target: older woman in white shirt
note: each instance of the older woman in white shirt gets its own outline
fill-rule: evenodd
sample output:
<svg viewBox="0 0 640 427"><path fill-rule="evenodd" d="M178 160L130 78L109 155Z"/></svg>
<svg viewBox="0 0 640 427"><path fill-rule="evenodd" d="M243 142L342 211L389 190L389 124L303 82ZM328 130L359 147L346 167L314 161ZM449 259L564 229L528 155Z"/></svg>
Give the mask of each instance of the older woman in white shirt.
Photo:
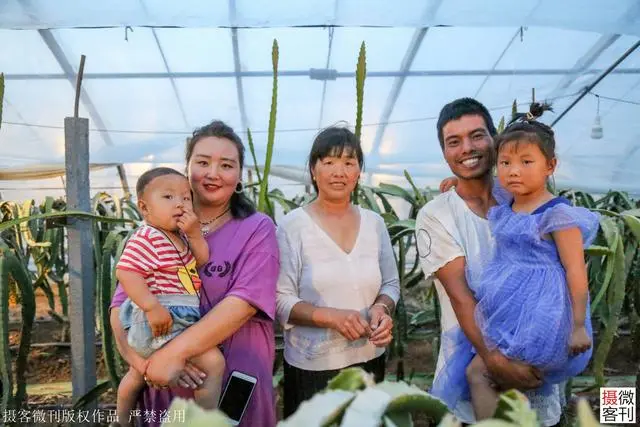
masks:
<svg viewBox="0 0 640 427"><path fill-rule="evenodd" d="M345 367L359 366L372 373L377 381L383 380L385 368L385 348L392 340L393 314L399 295L399 281L391 242L382 217L371 211L354 206L349 199L356 186L363 166L363 155L360 143L352 132L346 128L330 127L321 132L314 141L309 158L311 174L317 197L310 205L291 211L279 224L277 234L280 251L281 268L277 291L277 315L284 328L284 417L290 416L297 409L300 403L326 387L327 381Z"/></svg>

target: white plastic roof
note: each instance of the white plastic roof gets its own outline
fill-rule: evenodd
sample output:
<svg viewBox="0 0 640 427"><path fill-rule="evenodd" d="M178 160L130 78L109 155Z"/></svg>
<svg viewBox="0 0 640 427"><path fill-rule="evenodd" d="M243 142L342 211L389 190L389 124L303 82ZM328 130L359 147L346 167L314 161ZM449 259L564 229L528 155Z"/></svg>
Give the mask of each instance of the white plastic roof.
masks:
<svg viewBox="0 0 640 427"><path fill-rule="evenodd" d="M275 165L304 168L306 156L317 129L340 121L355 122L355 67L360 43L365 40L367 51L363 139L371 181L404 183L403 170L407 169L421 185L435 186L449 172L442 158L434 123L442 105L461 96L476 97L490 109L496 121L510 114L512 101L517 98L524 110L535 87L536 98L553 100L555 112L544 117L550 124L599 76L640 40L640 3L636 0L499 1L427 0L389 1L378 0L288 1L126 0L91 2L76 0L6 0L0 4L0 70L5 73L6 85L0 144L0 168L64 162L63 118L72 114L76 70L82 53L87 56L80 115L90 119L91 163L124 163L132 186L140 173L152 165L169 163L181 167L185 139L193 129L215 118L223 119L243 134L246 126L252 129L259 159L263 159L271 96L271 43L277 38L280 50ZM555 125L560 166L556 174L557 185L601 193L613 188L640 195L640 48L636 49ZM0 192L4 198L23 198L28 192L14 188L46 188L44 195L61 190L60 180L36 182L0 182ZM115 189L120 185L114 167L92 173L93 189ZM604 139L590 139L597 102L599 96ZM335 69L335 80L312 79L310 69Z"/></svg>

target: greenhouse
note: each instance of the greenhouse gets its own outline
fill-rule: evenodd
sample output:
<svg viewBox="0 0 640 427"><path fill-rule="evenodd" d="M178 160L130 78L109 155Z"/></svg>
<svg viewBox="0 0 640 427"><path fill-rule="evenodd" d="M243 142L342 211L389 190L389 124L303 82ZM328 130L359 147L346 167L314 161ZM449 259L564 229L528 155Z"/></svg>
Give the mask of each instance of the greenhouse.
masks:
<svg viewBox="0 0 640 427"><path fill-rule="evenodd" d="M485 106L498 133L534 103L551 105L537 120L553 129L557 167L549 174L548 192L598 218L592 240L585 239L584 256L588 289L587 320L593 324L592 354L586 368L553 386L561 390L560 425L606 423L606 405L617 408L619 418L630 404L603 400L604 393L616 387L635 394L640 368L640 9L640 1L544 0L471 2L462 0L390 1L379 0L245 1L156 0L85 2L74 0L5 0L0 3L0 211L1 412L7 425L69 425L84 411L97 426L115 422L118 387L132 363L122 350L111 309L120 289L122 253L149 219L138 180L153 168L169 167L188 176L197 216L187 226L214 252L208 230L238 214L234 207L198 211L198 178L224 191L226 174L212 184L194 172L192 158L208 137L234 142L230 134L207 134L203 127L218 119L230 127L245 150L237 187L234 181L227 197L245 199L275 225L280 259L272 280L279 296L271 313L249 297L237 297L271 329L275 356L272 373L273 422L250 414L263 383L253 375L252 391L236 420L241 426L354 425L362 426L457 425L468 420L433 392L448 336L445 318L461 319L455 300L435 268L428 272L424 258L442 246L431 231L421 238L421 215L440 198L443 180L456 175L459 190L467 178L452 166L437 123L444 105L460 98L473 98ZM369 211L385 226L399 294L374 293L366 308L337 304L335 309L384 309L392 327L383 354L384 383L360 370L343 370L323 394L311 393L297 412L287 414L287 369L318 371L311 355L296 365L291 346L300 327L282 321L282 288L288 256L308 262L310 255L283 250L282 236L289 217L319 203L323 185L337 195L343 184L324 184L311 147L328 129L347 129L364 153L349 198L363 228ZM228 425L228 411L205 411L192 402L174 399L172 407L181 417L147 420L143 415L156 404L147 389L137 408L137 425ZM527 394L504 387L494 417L509 425L552 425ZM246 247L237 260L190 264L178 257L196 291L213 275L234 281ZM341 271L355 274L360 229L343 225L325 234L350 260ZM228 359L221 394L233 377L233 359ZM185 245L198 260L197 247L182 228ZM239 230L223 248L230 251L243 238ZM153 377L154 355L140 374ZM327 328L327 336L346 337L344 330ZM352 230L351 250L340 244ZM632 419L616 418L615 423L635 422L635 399ZM301 287L309 269L298 270ZM224 341L212 330L206 338ZM463 248L462 259L474 252ZM330 367L337 372L350 364Z"/></svg>

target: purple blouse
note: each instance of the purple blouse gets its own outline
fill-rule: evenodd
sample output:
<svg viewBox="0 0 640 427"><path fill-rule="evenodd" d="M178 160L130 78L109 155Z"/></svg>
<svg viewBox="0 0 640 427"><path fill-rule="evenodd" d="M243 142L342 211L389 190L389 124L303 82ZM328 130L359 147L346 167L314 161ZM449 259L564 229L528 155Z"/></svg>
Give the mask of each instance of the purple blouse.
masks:
<svg viewBox="0 0 640 427"><path fill-rule="evenodd" d="M269 217L261 213L257 213L243 220L233 219L206 236L210 254L209 262L198 271L202 281L200 309L202 316L228 295L243 299L259 311L235 333L221 344L226 363L226 369L223 381L223 390L230 373L236 370L258 378L257 383L241 423L240 427L272 427L276 425L275 400L272 382L272 372L275 356L275 343L273 323L276 303L276 285L279 273L279 253L275 233L275 226ZM192 397L192 393L185 389L159 390L146 388L139 402L144 426L161 426L160 414L169 407L173 396ZM119 307L126 298L124 290L118 285L110 307ZM144 419L145 409L147 415L151 415L150 409L155 411L155 419Z"/></svg>

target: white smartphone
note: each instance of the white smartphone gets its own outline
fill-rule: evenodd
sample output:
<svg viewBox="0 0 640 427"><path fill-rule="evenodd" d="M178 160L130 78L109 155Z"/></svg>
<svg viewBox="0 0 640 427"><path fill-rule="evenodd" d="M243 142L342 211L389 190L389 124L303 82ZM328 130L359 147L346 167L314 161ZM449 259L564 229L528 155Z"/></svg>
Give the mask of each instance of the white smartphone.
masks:
<svg viewBox="0 0 640 427"><path fill-rule="evenodd" d="M233 371L230 376L219 403L219 409L228 417L231 424L235 426L239 424L245 412L257 382L256 378L238 371Z"/></svg>

